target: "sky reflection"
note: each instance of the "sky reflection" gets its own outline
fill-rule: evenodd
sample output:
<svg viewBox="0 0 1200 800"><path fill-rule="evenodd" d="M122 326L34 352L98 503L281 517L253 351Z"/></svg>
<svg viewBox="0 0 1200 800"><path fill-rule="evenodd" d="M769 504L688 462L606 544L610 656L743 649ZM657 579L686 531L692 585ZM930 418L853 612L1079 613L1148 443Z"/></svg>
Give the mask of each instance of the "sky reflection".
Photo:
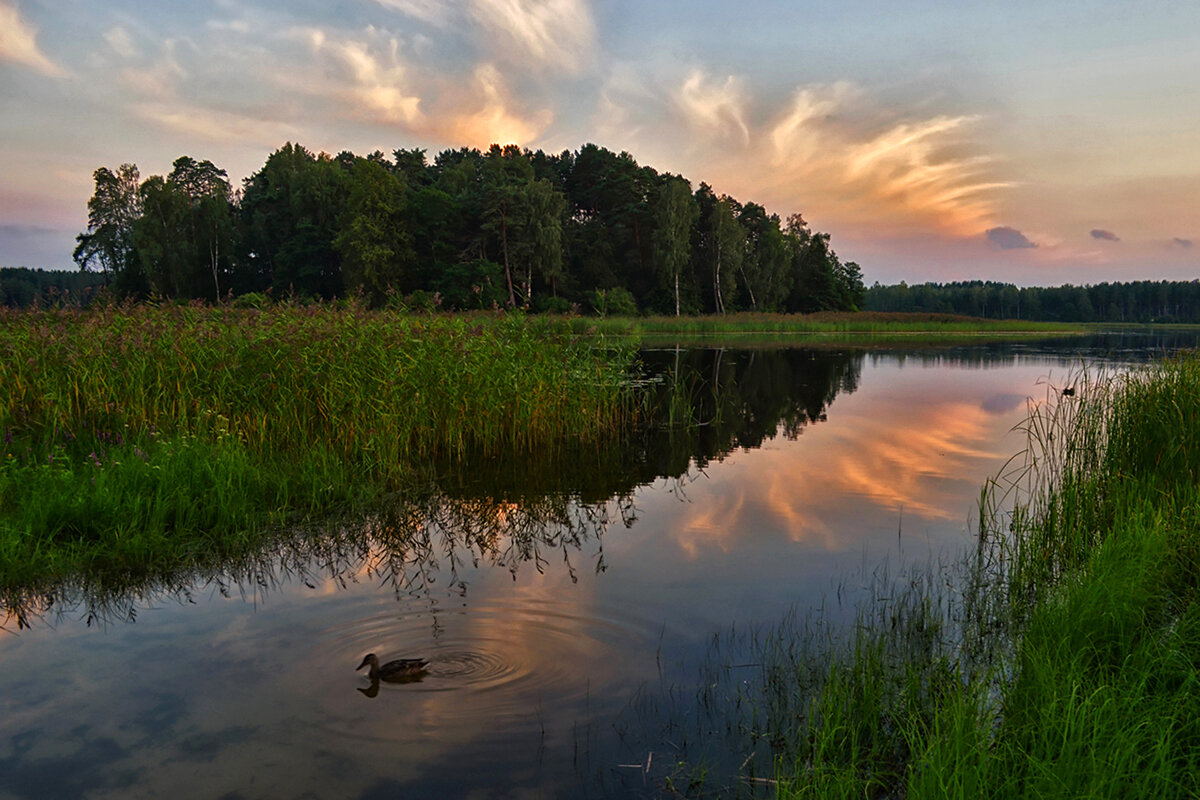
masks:
<svg viewBox="0 0 1200 800"><path fill-rule="evenodd" d="M1025 416L1025 397L1044 397L1047 361L1009 359L992 368L878 355L848 362L843 354L833 374L840 388L793 440L779 435L750 450L713 445L705 466L632 489L632 506L616 498L589 510L555 501L443 496L430 540L388 561L386 525L373 528L375 546L349 550L340 566L316 556L309 571L281 567L265 591L250 577L244 594L198 586L189 602L149 602L133 622L88 628L82 615L0 638L0 796L124 797L236 793L240 797L323 796L637 796L618 765L676 756L671 748L625 729L658 724L628 712L664 685L685 701L710 642L731 629L774 624L787 613L848 613L879 571L953 557L972 542L968 522L982 486L1023 443L1010 429ZM367 651L388 658L429 657L430 674L418 683L381 686L375 698L360 695L368 680L353 668ZM440 529L471 540L451 545L436 535ZM807 404L824 391L799 381ZM726 387L747 376L730 368ZM776 408L746 387L742 396Z"/></svg>

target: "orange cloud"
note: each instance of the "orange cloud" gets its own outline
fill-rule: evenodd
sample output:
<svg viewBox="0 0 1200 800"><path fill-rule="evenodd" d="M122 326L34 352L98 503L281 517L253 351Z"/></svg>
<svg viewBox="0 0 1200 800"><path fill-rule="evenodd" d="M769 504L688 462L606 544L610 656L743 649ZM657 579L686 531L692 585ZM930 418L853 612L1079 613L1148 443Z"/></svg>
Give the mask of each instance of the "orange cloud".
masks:
<svg viewBox="0 0 1200 800"><path fill-rule="evenodd" d="M513 101L498 68L485 63L476 69L473 83L462 97L442 95L440 104L450 106L449 110L429 119L422 129L425 132L460 145L486 147L493 143L510 144L527 144L538 137L552 122L553 114L547 108L525 115L513 109Z"/></svg>
<svg viewBox="0 0 1200 800"><path fill-rule="evenodd" d="M995 225L997 192L1011 184L994 176L995 160L981 150L976 138L979 116L943 114L920 117L899 113L848 82L798 87L784 103L775 105L756 95L736 75L717 80L696 69L663 95L618 70L602 96L603 113L594 122L600 130L649 162L701 178L720 191L760 202L781 213L819 209L822 225L834 224L845 231L869 230L872 237L906 235L917 231L957 237L977 236ZM651 111L656 105L667 113Z"/></svg>

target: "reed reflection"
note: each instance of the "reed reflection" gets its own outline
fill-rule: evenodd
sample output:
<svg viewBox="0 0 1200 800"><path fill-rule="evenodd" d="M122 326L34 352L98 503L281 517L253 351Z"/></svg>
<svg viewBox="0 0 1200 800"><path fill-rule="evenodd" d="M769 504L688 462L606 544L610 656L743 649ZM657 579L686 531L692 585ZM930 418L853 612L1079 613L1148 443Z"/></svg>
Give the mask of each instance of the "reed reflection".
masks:
<svg viewBox="0 0 1200 800"><path fill-rule="evenodd" d="M168 575L82 576L51 587L9 587L2 598L6 628L25 628L36 618L80 616L90 625L136 620L139 610L168 597L187 604L206 594L255 600L277 587L301 584L318 593L335 592L352 582L372 579L400 596L426 594L434 582L465 595L464 568L500 568L514 575L525 565L541 573L557 561L573 584L581 568L599 573L608 568L601 537L614 522L630 528L637 517L633 499L638 488L664 477L682 488L696 471L739 451L754 449L775 438L796 439L811 425L825 421L829 406L839 394L855 392L860 377L863 354L798 349L749 351L677 348L644 353L643 366L648 391L640 426L607 446L562 449L530 455L462 460L435 465L426 483L378 504L373 512L354 521L285 534L267 551L231 557L214 557L190 571Z"/></svg>
<svg viewBox="0 0 1200 800"><path fill-rule="evenodd" d="M141 576L135 579L104 575L84 577L36 590L12 586L3 593L4 630L21 630L40 620L51 622L79 618L89 626L136 621L141 611L165 600L192 605L208 595L262 602L272 592L301 584L315 594L330 594L357 582L372 581L401 597L429 596L432 590L467 593L464 569L499 568L514 576L525 567L542 572L559 562L572 583L583 569L601 572L605 569L602 533L614 522L632 526L634 514L631 498L625 495L590 504L568 495L528 496L515 500L502 496L452 495L427 487L395 499L358 521L283 534L271 549L234 558L216 557L189 572ZM585 543L593 546L584 556Z"/></svg>
<svg viewBox="0 0 1200 800"><path fill-rule="evenodd" d="M93 576L38 590L10 589L3 599L7 627L24 628L35 616L78 613L91 623L135 619L139 609L165 596L188 602L205 593L252 598L280 585L305 584L318 592L335 592L351 581L374 580L401 596L427 592L433 580L465 595L462 569L499 568L514 574L525 565L541 573L559 562L573 583L582 569L601 573L608 567L602 537L611 524L634 525L639 488L666 479L676 500L670 529L686 559L712 547L727 552L758 536L772 535L833 550L846 546L846 531L857 527L846 515L883 510L894 526L897 516L942 521L961 518L964 509L949 485L976 480L972 466L1000 454L1008 414L1019 410L1009 383L993 387L984 403L975 389L988 383L984 369L970 389L929 386L929 372L904 369L905 360L850 350L675 348L643 352L643 378L649 388L639 427L605 446L567 447L532 455L466 459L432 466L427 482L378 504L371 514L318 530L292 531L266 552L210 561L185 574L122 579ZM974 350L910 354L906 360L975 367L998 358L987 347ZM754 470L724 472L721 485L693 493L689 483L715 463L732 462L756 449ZM876 370L889 373L865 395L859 391L864 360L870 356ZM781 446L806 434L803 447ZM835 399L839 413L829 423Z"/></svg>

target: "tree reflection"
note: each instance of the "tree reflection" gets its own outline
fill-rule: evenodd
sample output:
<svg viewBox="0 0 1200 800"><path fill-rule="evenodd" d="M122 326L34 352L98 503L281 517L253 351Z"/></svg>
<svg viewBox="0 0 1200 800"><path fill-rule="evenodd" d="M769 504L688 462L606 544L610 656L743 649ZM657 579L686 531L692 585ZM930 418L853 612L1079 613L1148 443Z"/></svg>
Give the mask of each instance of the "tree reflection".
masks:
<svg viewBox="0 0 1200 800"><path fill-rule="evenodd" d="M191 569L155 575L80 575L51 586L4 588L0 594L5 629L29 627L34 621L79 617L90 625L135 620L140 610L169 598L188 604L209 593L255 599L288 584L345 586L363 580L377 581L398 595L428 594L433 584L466 594L468 569L501 568L516 576L521 568L544 572L558 562L574 583L580 569L606 570L602 536L615 521L627 527L637 519L632 497L637 488L661 478L673 479L680 489L695 472L737 450L755 448L777 436L795 439L810 425L823 421L836 395L857 389L864 354L803 349L749 350L676 348L644 352L640 380L646 388L639 425L605 446L565 447L532 455L463 459L431 466L422 482L399 494L381 499L370 513L308 529L281 533L266 550L232 556L214 554ZM584 556L585 544L595 551Z"/></svg>

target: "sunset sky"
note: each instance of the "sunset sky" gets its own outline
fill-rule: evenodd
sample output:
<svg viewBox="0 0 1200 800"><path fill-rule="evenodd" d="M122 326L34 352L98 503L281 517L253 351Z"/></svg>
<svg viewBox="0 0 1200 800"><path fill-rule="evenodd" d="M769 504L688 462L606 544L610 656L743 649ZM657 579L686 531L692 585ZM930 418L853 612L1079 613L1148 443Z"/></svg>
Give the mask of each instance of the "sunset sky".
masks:
<svg viewBox="0 0 1200 800"><path fill-rule="evenodd" d="M0 0L0 266L70 267L74 236L84 229L94 169L134 161L144 176L166 173L179 155L213 160L238 184L286 140L329 152L424 147L429 151L499 142L556 152L592 142L748 201L783 215L799 210L816 229L828 231L841 258L860 262L866 283L984 278L1028 285L1200 277L1200 12L1193 3L930 0L900 3L534 0L202 0L192 3L62 0Z"/></svg>

